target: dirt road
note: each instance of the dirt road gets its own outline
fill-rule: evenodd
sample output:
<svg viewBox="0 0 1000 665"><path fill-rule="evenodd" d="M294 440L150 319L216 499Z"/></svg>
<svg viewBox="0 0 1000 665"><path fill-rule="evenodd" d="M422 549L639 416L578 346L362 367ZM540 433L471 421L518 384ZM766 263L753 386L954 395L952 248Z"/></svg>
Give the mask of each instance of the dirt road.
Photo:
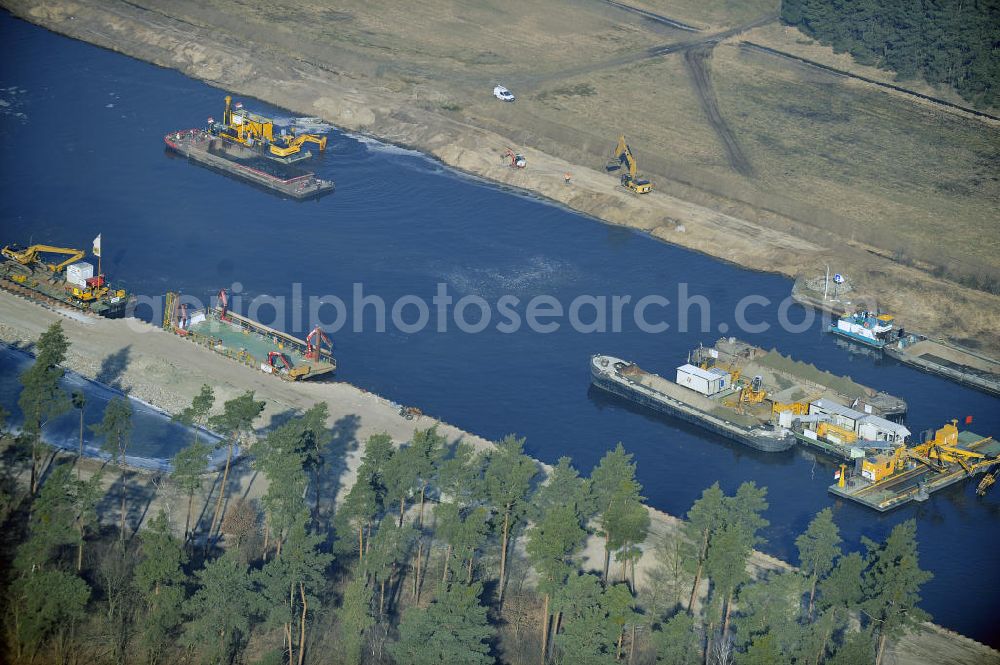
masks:
<svg viewBox="0 0 1000 665"><path fill-rule="evenodd" d="M752 166L743 152L735 135L721 114L716 96L710 80L710 70L705 61L711 57L712 51L710 46L702 46L684 51L684 59L706 116L722 143L728 160L734 170L745 177L750 177L753 172Z"/></svg>

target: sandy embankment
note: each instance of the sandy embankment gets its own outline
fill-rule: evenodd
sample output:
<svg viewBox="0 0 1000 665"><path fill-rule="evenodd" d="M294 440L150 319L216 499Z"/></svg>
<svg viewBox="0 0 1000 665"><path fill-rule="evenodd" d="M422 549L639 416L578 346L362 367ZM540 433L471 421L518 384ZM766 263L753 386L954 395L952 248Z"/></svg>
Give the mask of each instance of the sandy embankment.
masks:
<svg viewBox="0 0 1000 665"><path fill-rule="evenodd" d="M330 414L329 425L344 434L339 444L345 449L344 468L338 481L342 494L354 482L362 442L372 433L387 432L398 442L407 441L414 427L424 428L436 424L449 441L461 440L482 448L490 445L487 440L426 416L406 421L390 401L345 383L288 383L236 363L143 322L95 319L48 310L5 292L0 292L0 340L10 345L30 346L53 321L61 320L71 346L66 366L85 376L96 379L108 357L127 360L114 378L116 384L133 396L172 413L186 406L204 383L214 386L218 404L249 389L268 403L261 424L266 428L276 416L305 409L320 401L327 403ZM925 629L900 641L893 648L891 663L1000 664L1000 653L934 624L927 624ZM649 539L643 544L644 554L635 568L641 586L645 571L655 564L651 546L660 538L677 532L681 521L674 516L649 508L652 520ZM161 506L177 515L183 514L183 499L173 490L154 482L155 495L144 514L154 516ZM250 498L259 497L266 488L266 481L252 473L242 474L240 495ZM602 542L596 537L590 540L583 556L585 568L599 571L603 560ZM755 573L791 568L788 564L762 553L755 553L751 563ZM196 512L211 500L205 496Z"/></svg>
<svg viewBox="0 0 1000 665"><path fill-rule="evenodd" d="M139 4L93 0L34 2L26 0L3 0L2 4L20 16L55 31L178 71L238 94L250 95L305 115L318 116L342 128L372 134L385 141L416 148L468 173L528 190L609 223L643 230L658 238L756 270L795 276L834 260L854 275L867 275L860 286L897 314L901 324L928 334L974 339L986 350L1000 350L1000 298L944 281L877 255L885 251L827 235L771 212L716 198L713 209L666 194L666 186L642 198L623 192L606 173L525 146L529 169L518 171L502 166L498 157L508 145L545 145L552 153L585 160L573 142L580 137L558 139L543 121L530 115L516 120L516 138L473 124L482 120L441 111L446 95L428 85L381 77L378 70L391 54L362 44L345 45L304 36L308 44L290 38L283 29L266 36L248 32L235 16L181 0L143 8ZM400 63L417 69L420 80L434 81L445 75L425 63ZM312 24L292 28L310 36ZM564 182L566 172L572 175L571 185Z"/></svg>

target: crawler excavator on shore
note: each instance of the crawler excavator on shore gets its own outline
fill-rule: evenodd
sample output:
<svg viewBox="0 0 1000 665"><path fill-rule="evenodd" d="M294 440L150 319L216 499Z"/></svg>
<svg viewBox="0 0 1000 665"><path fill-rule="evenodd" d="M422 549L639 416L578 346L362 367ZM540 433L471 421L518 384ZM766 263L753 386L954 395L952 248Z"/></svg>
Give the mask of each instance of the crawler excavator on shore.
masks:
<svg viewBox="0 0 1000 665"><path fill-rule="evenodd" d="M625 169L620 178L621 185L630 191L637 194L646 194L652 190L652 182L637 177L637 163L623 135L620 136L612 157L606 166L607 171L611 172Z"/></svg>

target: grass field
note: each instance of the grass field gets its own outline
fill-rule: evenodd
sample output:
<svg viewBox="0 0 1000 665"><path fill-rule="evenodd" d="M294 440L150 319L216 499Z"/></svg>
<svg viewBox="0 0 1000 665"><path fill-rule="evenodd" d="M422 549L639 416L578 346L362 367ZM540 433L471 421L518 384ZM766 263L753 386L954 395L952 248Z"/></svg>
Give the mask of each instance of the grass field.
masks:
<svg viewBox="0 0 1000 665"><path fill-rule="evenodd" d="M913 259L974 270L982 266L1000 267L1000 234L996 230L997 203L1000 199L1000 133L979 122L916 103L906 103L872 86L851 82L789 63L775 62L773 57L730 46L716 49L713 73L717 95L756 170L759 188L785 196L791 193L833 215L821 215L816 221L836 232Z"/></svg>
<svg viewBox="0 0 1000 665"><path fill-rule="evenodd" d="M704 29L722 28L744 23L764 14L779 11L780 0L635 0L629 4L675 19L692 26Z"/></svg>

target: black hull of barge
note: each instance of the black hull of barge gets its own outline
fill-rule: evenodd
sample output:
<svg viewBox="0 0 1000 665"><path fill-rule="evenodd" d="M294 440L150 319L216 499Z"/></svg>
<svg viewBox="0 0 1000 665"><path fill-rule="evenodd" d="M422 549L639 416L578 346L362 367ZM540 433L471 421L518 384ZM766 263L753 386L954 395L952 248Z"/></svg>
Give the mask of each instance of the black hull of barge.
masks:
<svg viewBox="0 0 1000 665"><path fill-rule="evenodd" d="M641 393L629 389L605 377L592 374L592 384L605 391L649 409L687 422L756 450L764 452L783 452L795 446L795 440L792 436L779 439L755 436L737 429L724 427L675 405L667 397L662 401L653 399Z"/></svg>

